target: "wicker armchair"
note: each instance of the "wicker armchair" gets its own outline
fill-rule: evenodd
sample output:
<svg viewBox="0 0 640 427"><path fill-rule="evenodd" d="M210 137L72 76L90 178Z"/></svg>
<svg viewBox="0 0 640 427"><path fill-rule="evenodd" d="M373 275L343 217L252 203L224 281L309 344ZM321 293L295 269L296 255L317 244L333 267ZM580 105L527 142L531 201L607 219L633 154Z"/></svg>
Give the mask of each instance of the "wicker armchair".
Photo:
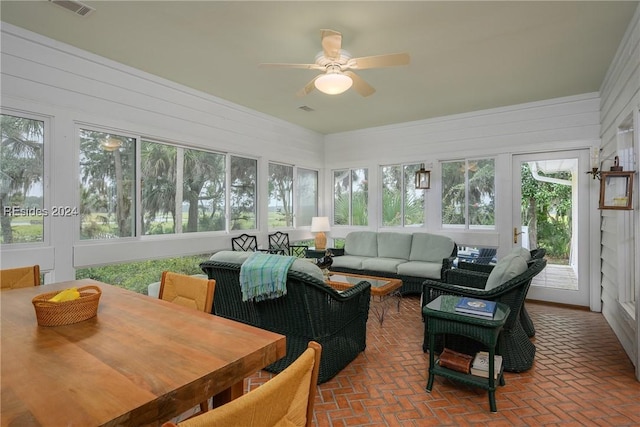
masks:
<svg viewBox="0 0 640 427"><path fill-rule="evenodd" d="M243 302L239 280L241 264L210 260L199 265L210 279L216 279L215 295L212 313L227 318L285 335L287 348L286 356L265 368L268 371L277 373L283 370L301 355L306 349L309 341L317 341L323 348L320 365L319 383L329 380L350 363L366 346L366 326L369 308L371 285L367 282L361 282L347 291L338 292L319 279L308 274L290 269L287 276L287 294L278 298L258 302L250 301Z"/></svg>
<svg viewBox="0 0 640 427"><path fill-rule="evenodd" d="M452 282L454 283L460 279L455 279L455 276L462 275L468 271L472 271L490 274L494 267L494 265L489 265L465 262L460 262L458 265L458 270L450 270L445 274L450 274ZM523 305L520 315L520 320L525 331L529 337L533 337L535 334L535 327L526 309L526 305ZM544 258L547 249L541 248L530 250L531 260ZM472 282L476 285L483 282Z"/></svg>
<svg viewBox="0 0 640 427"><path fill-rule="evenodd" d="M508 305L511 311L498 341L497 353L502 355L505 370L513 372L521 372L530 369L534 360L536 349L524 330L519 317L528 290L532 279L546 267L546 259L536 259L529 262L525 271L496 287L487 291L483 289L488 277L487 273L481 273L470 271L466 274L457 276L458 282L451 282L451 276L447 275L444 282L426 280L423 284L423 306L440 295L446 294L471 297L502 302ZM457 336L447 337L447 346L471 354L479 350L475 342ZM423 350L428 351L428 323L425 321L425 339L423 345ZM442 347L442 339L435 346ZM433 351L440 351L439 347Z"/></svg>

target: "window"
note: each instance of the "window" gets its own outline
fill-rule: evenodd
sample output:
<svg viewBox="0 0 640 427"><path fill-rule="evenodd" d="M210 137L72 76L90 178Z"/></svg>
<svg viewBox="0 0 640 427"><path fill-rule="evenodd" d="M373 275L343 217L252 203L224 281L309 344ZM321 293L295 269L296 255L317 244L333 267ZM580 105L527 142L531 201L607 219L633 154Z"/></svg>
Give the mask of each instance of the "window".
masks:
<svg viewBox="0 0 640 427"><path fill-rule="evenodd" d="M334 225L353 225L357 226L368 225L368 169L364 168L360 169L337 170L333 172L334 179Z"/></svg>
<svg viewBox="0 0 640 427"><path fill-rule="evenodd" d="M318 171L299 168L297 170L297 207L296 226L310 226L313 217L318 215Z"/></svg>
<svg viewBox="0 0 640 427"><path fill-rule="evenodd" d="M94 130L80 129L80 211L81 215L80 238L84 240L167 234L178 234L227 230L227 221L230 229L257 229L256 208L257 160L167 143L163 143ZM136 146L139 140L140 150L139 169L136 169ZM136 212L137 194L140 195L139 206L140 212ZM141 176L136 187L136 176Z"/></svg>
<svg viewBox="0 0 640 427"><path fill-rule="evenodd" d="M415 189L415 174L420 168L420 164L411 164L407 165L382 166L382 226L421 226L424 221L424 191Z"/></svg>
<svg viewBox="0 0 640 427"><path fill-rule="evenodd" d="M135 235L135 138L119 135L90 130L80 129L80 212L81 216L80 227L80 239L96 239L130 237Z"/></svg>
<svg viewBox="0 0 640 427"><path fill-rule="evenodd" d="M293 227L293 166L279 164L273 163L269 163L269 187L268 226L270 229L287 227Z"/></svg>
<svg viewBox="0 0 640 427"><path fill-rule="evenodd" d="M1 196L1 244L16 244L40 242L44 242L44 218L46 214L56 215L56 212L46 212L44 208L44 146L45 130L44 121L2 114L0 118L1 130L0 192Z"/></svg>
<svg viewBox="0 0 640 427"><path fill-rule="evenodd" d="M493 159L478 159L474 160L442 162L442 227L474 229L495 229L495 165Z"/></svg>
<svg viewBox="0 0 640 427"><path fill-rule="evenodd" d="M639 270L632 268L628 268L629 265L635 265L638 258L634 239L619 238L616 247L618 262L618 301L631 317L635 319L636 291L636 284L637 280L636 275ZM631 171L636 169L634 165L634 138L633 115L629 115L622 122L618 128L617 133L617 154L625 171ZM616 216L618 223L618 236L637 236L636 224L634 222L632 211L625 211ZM637 202L634 199L633 203L637 206Z"/></svg>
<svg viewBox="0 0 640 427"><path fill-rule="evenodd" d="M234 156L230 156L230 229L236 230L257 229L257 223L256 198L257 190L257 160L253 159Z"/></svg>
<svg viewBox="0 0 640 427"><path fill-rule="evenodd" d="M144 235L153 234L182 233L204 231L216 231L225 230L225 155L217 153L179 147L147 141L141 142L142 209L142 227Z"/></svg>
<svg viewBox="0 0 640 427"><path fill-rule="evenodd" d="M163 271L169 271L189 275L202 274L202 270L199 266L200 263L209 259L212 254L203 254L188 256L167 258L130 262L101 266L78 269L76 271L76 279L90 279L110 284L139 293L147 294L148 286L160 280Z"/></svg>

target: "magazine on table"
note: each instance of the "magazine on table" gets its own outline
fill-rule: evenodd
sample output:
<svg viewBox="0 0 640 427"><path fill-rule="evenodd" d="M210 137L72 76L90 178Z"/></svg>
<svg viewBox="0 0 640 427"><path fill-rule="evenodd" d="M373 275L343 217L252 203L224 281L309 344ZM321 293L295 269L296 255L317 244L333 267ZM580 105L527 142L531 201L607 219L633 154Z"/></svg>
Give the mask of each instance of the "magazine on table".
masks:
<svg viewBox="0 0 640 427"><path fill-rule="evenodd" d="M471 314L486 317L493 317L497 305L495 301L490 301L479 299L466 297L462 297L458 303L455 307L455 311L460 313Z"/></svg>
<svg viewBox="0 0 640 427"><path fill-rule="evenodd" d="M477 353L472 362L470 370L471 374L481 377L488 378L489 376L489 352L482 351ZM494 355L494 378L497 379L502 368L503 359L501 355Z"/></svg>

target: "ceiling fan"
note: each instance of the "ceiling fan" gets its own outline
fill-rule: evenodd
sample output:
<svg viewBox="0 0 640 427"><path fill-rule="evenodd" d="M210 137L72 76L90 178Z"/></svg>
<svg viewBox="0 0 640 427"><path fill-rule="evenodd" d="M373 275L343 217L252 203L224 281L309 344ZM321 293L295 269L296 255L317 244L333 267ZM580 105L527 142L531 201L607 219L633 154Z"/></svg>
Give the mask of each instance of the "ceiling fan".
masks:
<svg viewBox="0 0 640 427"><path fill-rule="evenodd" d="M274 68L297 68L323 70L324 72L313 79L297 92L297 96L304 96L316 88L322 92L333 95L343 93L351 87L362 96L368 96L374 93L375 89L351 70L357 70L405 65L409 64L410 56L406 53L402 53L353 58L350 53L342 49L342 36L340 32L324 28L321 32L321 44L323 50L316 55L315 64L264 63L259 65L263 67Z"/></svg>

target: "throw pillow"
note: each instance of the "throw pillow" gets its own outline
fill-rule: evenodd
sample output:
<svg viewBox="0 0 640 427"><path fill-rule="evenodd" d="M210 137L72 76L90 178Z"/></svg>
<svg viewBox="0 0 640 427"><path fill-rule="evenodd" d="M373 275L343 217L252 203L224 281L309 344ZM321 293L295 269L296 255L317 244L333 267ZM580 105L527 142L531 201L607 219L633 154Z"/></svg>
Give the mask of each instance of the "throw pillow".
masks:
<svg viewBox="0 0 640 427"><path fill-rule="evenodd" d="M485 286L485 290L490 290L499 286L526 271L527 267L527 263L522 256L515 254L510 254L499 261L490 273Z"/></svg>
<svg viewBox="0 0 640 427"><path fill-rule="evenodd" d="M510 254L522 256L525 261L526 262L530 261L531 257L531 252L527 249L523 247L515 247L510 253Z"/></svg>

